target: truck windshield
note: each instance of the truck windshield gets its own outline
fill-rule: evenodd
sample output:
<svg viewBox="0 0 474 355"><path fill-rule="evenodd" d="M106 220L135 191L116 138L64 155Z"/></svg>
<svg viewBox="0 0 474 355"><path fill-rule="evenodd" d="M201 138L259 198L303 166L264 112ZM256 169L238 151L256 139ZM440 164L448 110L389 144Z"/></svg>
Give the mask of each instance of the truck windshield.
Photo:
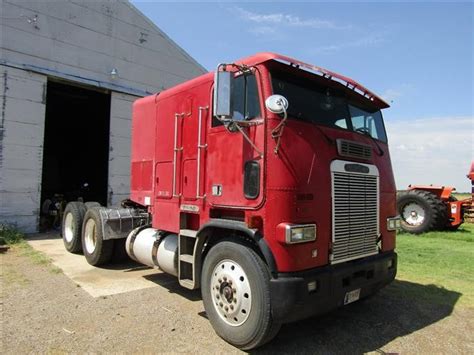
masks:
<svg viewBox="0 0 474 355"><path fill-rule="evenodd" d="M325 88L320 86L316 86L312 81L302 78L290 78L282 73L272 73L272 79L273 93L285 96L289 100L288 114L290 119L297 119L311 123L349 130L368 135L383 142L387 141L382 115L380 110L368 110L349 103L347 98L342 93L330 88Z"/></svg>

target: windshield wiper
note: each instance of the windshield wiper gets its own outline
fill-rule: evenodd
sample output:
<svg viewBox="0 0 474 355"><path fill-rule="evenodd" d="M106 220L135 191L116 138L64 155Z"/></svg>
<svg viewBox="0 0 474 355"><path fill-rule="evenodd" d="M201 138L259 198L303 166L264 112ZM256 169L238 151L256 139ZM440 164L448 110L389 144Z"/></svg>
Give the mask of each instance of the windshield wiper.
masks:
<svg viewBox="0 0 474 355"><path fill-rule="evenodd" d="M370 138L375 144L378 149L378 154L379 156L383 156L384 155L384 151L382 149L379 145L377 141L368 131L364 130L355 130L355 132L362 134L366 136L370 137Z"/></svg>

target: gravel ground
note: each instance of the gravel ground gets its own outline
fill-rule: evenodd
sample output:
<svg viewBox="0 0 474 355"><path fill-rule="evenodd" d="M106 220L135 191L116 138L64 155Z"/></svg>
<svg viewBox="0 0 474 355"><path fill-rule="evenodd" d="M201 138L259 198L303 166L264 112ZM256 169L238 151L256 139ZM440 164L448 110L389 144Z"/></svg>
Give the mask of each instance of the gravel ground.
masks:
<svg viewBox="0 0 474 355"><path fill-rule="evenodd" d="M205 316L199 292L181 289L173 277L160 273L149 277L160 286L152 288L111 296L92 298L62 273L54 273L46 266L37 265L14 249L1 256L1 335L2 353L82 353L86 352L103 353L113 352L130 353L182 352L195 353L236 353L241 352L220 339L214 332ZM419 287L432 287L398 280L372 298L351 305L322 317L285 325L273 342L255 352L270 353L281 352L323 354L348 353L354 354L370 352L385 353L443 353L474 354L474 309L454 307L459 297L458 293L446 290L447 303L443 305L421 302L403 295L412 293Z"/></svg>

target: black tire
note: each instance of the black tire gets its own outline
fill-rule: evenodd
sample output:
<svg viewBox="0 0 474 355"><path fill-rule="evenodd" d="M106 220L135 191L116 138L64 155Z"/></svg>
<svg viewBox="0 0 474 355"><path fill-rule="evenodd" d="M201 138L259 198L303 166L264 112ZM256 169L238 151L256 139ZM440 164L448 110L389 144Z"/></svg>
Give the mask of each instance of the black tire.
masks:
<svg viewBox="0 0 474 355"><path fill-rule="evenodd" d="M84 203L84 204L87 210L92 208L95 207L101 207L101 204L97 202L91 201L87 202Z"/></svg>
<svg viewBox="0 0 474 355"><path fill-rule="evenodd" d="M86 209L82 202L75 201L68 203L64 211L61 226L61 234L66 250L72 253L78 253L82 252L82 242L81 238L82 232L82 224Z"/></svg>
<svg viewBox="0 0 474 355"><path fill-rule="evenodd" d="M201 279L201 289L204 306L211 324L218 335L231 344L243 350L249 350L259 347L272 339L277 333L281 325L272 319L269 283L270 283L270 273L266 265L253 249L244 244L232 241L222 241L211 248L204 261ZM228 280L235 282L246 282L250 294L244 293L243 288L239 287L233 290L230 295L225 296L224 288L229 287ZM236 316L231 313L229 318L224 318L224 308L231 303L235 301L235 311L239 312ZM216 294L220 294L225 305L216 304ZM213 286L213 277L220 277L221 273L226 277L218 280L218 285ZM250 304L248 312L240 306L246 303ZM230 270L233 266L235 271L240 269L244 271L236 278L240 274ZM232 319L243 323L231 325ZM225 274L226 267L230 274ZM230 297L233 301L224 298ZM213 289L219 285L219 289ZM243 316L240 320L236 318ZM245 273L246 278L242 277ZM218 311L219 306L222 310Z"/></svg>
<svg viewBox="0 0 474 355"><path fill-rule="evenodd" d="M435 194L422 190L410 190L399 195L397 201L398 211L401 218L401 227L404 231L415 234L419 234L433 230L440 230L445 228L447 221L447 209L446 204L438 198ZM417 206L424 211L424 219L418 223L411 221L409 216L406 215L410 212L406 209L411 207L409 206Z"/></svg>
<svg viewBox="0 0 474 355"><path fill-rule="evenodd" d="M49 213L49 210L52 203L53 203L51 199L46 199L43 203L41 209L41 214L46 215L50 214Z"/></svg>
<svg viewBox="0 0 474 355"><path fill-rule="evenodd" d="M114 249L114 240L103 240L103 232L100 215L98 207L94 207L86 211L83 222L82 229L82 246L84 255L87 261L90 265L97 266L107 263L111 260Z"/></svg>

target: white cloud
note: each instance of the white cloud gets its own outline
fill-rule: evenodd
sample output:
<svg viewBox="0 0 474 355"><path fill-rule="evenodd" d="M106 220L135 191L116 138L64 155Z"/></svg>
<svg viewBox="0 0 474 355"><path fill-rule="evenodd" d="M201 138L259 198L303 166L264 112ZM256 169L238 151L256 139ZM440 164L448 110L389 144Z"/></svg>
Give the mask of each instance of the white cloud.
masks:
<svg viewBox="0 0 474 355"><path fill-rule="evenodd" d="M394 89L388 88L390 89L385 90L385 92L383 92L381 96L385 101L389 103L402 96L403 96L403 94L400 90Z"/></svg>
<svg viewBox="0 0 474 355"><path fill-rule="evenodd" d="M312 49L312 54L332 54L339 51L349 48L365 47L369 47L374 46L385 41L381 34L371 34L373 35L368 35L355 40L341 43L324 46L319 46Z"/></svg>
<svg viewBox="0 0 474 355"><path fill-rule="evenodd" d="M403 96L407 95L408 93L413 92L414 88L414 86L410 84L404 83L406 84L402 84L395 87L389 88L384 91L381 96L386 102L391 103L392 103Z"/></svg>
<svg viewBox="0 0 474 355"><path fill-rule="evenodd" d="M247 31L257 36L265 37L267 39L280 39L285 35L285 30L303 28L306 30L346 30L344 34L353 34L354 31L346 31L356 29L350 24L342 24L331 20L311 17L307 18L303 18L289 13L256 13L237 6L231 8L232 11L238 13L241 19L249 23ZM375 46L385 40L383 33L378 32L369 34L365 33L361 34L359 28L357 37L350 41L322 46L312 47L307 50L313 54L332 54L348 48L367 47Z"/></svg>
<svg viewBox="0 0 474 355"><path fill-rule="evenodd" d="M274 34L276 33L276 29L274 27L268 26L256 26L258 27L250 28L249 31L250 32L256 35L269 35Z"/></svg>
<svg viewBox="0 0 474 355"><path fill-rule="evenodd" d="M466 176L473 158L474 146L473 116L465 116L461 117L440 117L420 119L403 120L393 122L387 121L386 123L389 140L392 163L398 189L404 189L410 184L425 184L448 185L456 187L459 192L470 191L470 183Z"/></svg>
<svg viewBox="0 0 474 355"><path fill-rule="evenodd" d="M270 28L273 29L272 34L277 30L278 26L297 27L303 27L317 29L350 29L351 25L339 25L333 21L316 18L303 18L291 14L277 13L270 13L264 14L252 12L239 7L232 8L237 11L242 19L246 21L258 24L260 26L249 30L255 34L267 34Z"/></svg>

